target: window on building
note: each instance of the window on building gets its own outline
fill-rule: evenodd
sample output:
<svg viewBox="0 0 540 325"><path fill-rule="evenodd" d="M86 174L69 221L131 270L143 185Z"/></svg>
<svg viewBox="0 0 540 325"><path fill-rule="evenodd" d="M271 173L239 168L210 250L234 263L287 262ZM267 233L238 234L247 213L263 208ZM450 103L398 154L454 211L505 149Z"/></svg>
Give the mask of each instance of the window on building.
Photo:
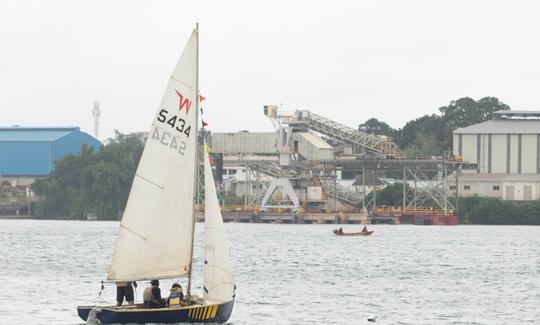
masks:
<svg viewBox="0 0 540 325"><path fill-rule="evenodd" d="M515 189L513 185L507 185L505 189L506 191L506 200L514 200L514 195Z"/></svg>
<svg viewBox="0 0 540 325"><path fill-rule="evenodd" d="M493 186L493 190L498 191L500 190L500 186Z"/></svg>
<svg viewBox="0 0 540 325"><path fill-rule="evenodd" d="M232 175L237 173L237 170L235 169L229 169L228 171L228 175Z"/></svg>
<svg viewBox="0 0 540 325"><path fill-rule="evenodd" d="M465 185L464 188L464 190L470 190L471 189L470 185Z"/></svg>
<svg viewBox="0 0 540 325"><path fill-rule="evenodd" d="M531 200L533 199L532 194L532 186L530 185L524 185L523 188L523 199L526 200Z"/></svg>
<svg viewBox="0 0 540 325"><path fill-rule="evenodd" d="M450 188L450 190L455 190L456 188L456 186L455 185L451 185Z"/></svg>

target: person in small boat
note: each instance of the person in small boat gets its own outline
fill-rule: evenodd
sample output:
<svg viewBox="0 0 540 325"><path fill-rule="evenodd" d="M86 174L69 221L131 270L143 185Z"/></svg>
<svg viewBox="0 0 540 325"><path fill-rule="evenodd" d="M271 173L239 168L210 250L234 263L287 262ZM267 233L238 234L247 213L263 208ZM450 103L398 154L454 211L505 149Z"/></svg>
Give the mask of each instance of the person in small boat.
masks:
<svg viewBox="0 0 540 325"><path fill-rule="evenodd" d="M116 296L117 306L121 306L123 303L124 299L124 297L129 306L130 305L134 305L134 291L132 286L132 282L116 282L117 295ZM136 286L136 284L134 281L133 285Z"/></svg>
<svg viewBox="0 0 540 325"><path fill-rule="evenodd" d="M338 231L338 233L343 234L343 230L341 226Z"/></svg>
<svg viewBox="0 0 540 325"><path fill-rule="evenodd" d="M143 301L146 308L161 308L165 307L165 301L161 297L161 291L159 287L159 280L150 280L150 286L146 287L143 293Z"/></svg>
<svg viewBox="0 0 540 325"><path fill-rule="evenodd" d="M183 301L183 290L181 285L177 283L174 283L171 288L170 290L170 294L168 298L168 302L167 303L169 307L173 308L177 308L186 305Z"/></svg>
<svg viewBox="0 0 540 325"><path fill-rule="evenodd" d="M368 231L367 226L364 226L362 230L362 233L367 233Z"/></svg>

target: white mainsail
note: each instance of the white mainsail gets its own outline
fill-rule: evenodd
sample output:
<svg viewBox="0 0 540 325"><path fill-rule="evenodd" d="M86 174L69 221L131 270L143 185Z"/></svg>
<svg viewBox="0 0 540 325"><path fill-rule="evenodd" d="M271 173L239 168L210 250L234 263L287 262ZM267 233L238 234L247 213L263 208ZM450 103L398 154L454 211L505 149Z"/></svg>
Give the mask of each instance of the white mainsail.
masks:
<svg viewBox="0 0 540 325"><path fill-rule="evenodd" d="M232 265L229 256L228 242L225 235L225 231L222 217L217 196L214 180L207 150L205 145L204 155L205 195L205 245L204 250L205 254L204 259L204 299L206 303L211 302L226 302L232 300L234 296L234 282L232 270Z"/></svg>
<svg viewBox="0 0 540 325"><path fill-rule="evenodd" d="M195 28L171 77L152 124L141 159L139 163L119 230L116 245L107 279L113 281L123 281L162 278L171 278L187 275L190 270L194 219L193 214L197 129L198 99L197 82L198 30Z"/></svg>

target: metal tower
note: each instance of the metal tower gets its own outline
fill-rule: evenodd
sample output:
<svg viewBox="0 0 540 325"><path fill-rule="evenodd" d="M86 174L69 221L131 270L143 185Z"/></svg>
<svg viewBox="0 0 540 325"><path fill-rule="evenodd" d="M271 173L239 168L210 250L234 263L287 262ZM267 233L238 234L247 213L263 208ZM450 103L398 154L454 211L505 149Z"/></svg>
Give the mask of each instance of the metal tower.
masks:
<svg viewBox="0 0 540 325"><path fill-rule="evenodd" d="M93 106L92 114L94 118L94 137L98 139L99 137L99 121L101 113L101 111L99 105L99 101L94 101Z"/></svg>

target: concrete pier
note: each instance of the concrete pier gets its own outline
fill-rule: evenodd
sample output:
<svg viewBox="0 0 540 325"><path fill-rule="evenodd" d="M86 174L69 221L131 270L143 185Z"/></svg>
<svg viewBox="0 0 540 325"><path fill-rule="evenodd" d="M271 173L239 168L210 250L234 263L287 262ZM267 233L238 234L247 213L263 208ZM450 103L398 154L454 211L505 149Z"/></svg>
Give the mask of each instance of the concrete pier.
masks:
<svg viewBox="0 0 540 325"><path fill-rule="evenodd" d="M370 223L367 215L363 213L312 213L296 214L288 212L270 212L266 213L243 211L228 211L222 213L225 222L265 223L278 223L301 224L365 224ZM204 222L204 212L198 212L196 216L196 222Z"/></svg>

